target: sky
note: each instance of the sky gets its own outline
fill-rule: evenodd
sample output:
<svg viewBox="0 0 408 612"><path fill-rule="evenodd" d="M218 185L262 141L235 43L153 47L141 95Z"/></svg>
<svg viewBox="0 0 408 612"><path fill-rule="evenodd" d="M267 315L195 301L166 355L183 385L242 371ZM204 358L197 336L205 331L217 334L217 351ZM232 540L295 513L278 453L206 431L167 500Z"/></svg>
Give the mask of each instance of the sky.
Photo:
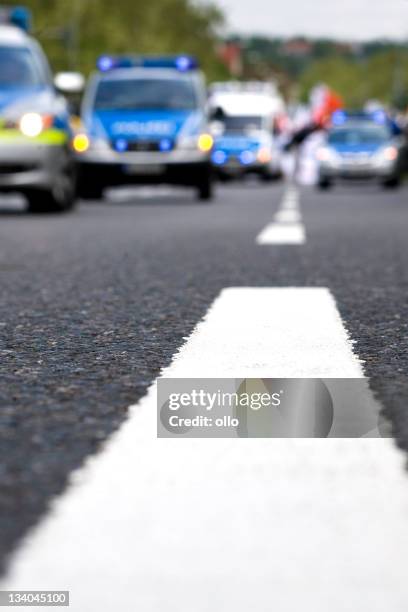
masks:
<svg viewBox="0 0 408 612"><path fill-rule="evenodd" d="M408 0L248 0L213 0L224 10L227 17L229 31L240 33L258 33L289 36L300 34L312 36L324 36L350 40L365 40L375 38L404 39L408 40Z"/></svg>

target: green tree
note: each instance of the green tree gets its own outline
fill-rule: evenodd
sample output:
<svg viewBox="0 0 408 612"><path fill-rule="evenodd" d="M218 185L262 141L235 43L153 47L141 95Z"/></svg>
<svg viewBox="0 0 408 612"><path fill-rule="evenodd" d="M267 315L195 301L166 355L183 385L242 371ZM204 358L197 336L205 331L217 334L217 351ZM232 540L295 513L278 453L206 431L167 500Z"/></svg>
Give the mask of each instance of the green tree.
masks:
<svg viewBox="0 0 408 612"><path fill-rule="evenodd" d="M408 102L408 51L402 47L379 50L372 54L368 55L361 54L353 57L333 57L313 62L306 70L300 79L301 90L303 99L307 98L309 90L319 82L325 83L337 91L344 99L347 106L351 109L361 108L367 100L374 99L386 104L404 108Z"/></svg>
<svg viewBox="0 0 408 612"><path fill-rule="evenodd" d="M324 83L339 93L345 101L348 107L353 108L359 107L361 99L364 98L364 90L363 67L357 62L353 62L341 57L333 57L313 62L300 78L301 98L307 100L310 90L319 83Z"/></svg>
<svg viewBox="0 0 408 612"><path fill-rule="evenodd" d="M87 73L93 69L97 56L104 53L190 53L197 56L210 77L217 77L222 70L216 51L220 28L223 22L223 15L212 3L189 0L113 0L40 0L26 0L25 4L31 8L34 16L34 33L43 45L55 70L71 68L79 69Z"/></svg>

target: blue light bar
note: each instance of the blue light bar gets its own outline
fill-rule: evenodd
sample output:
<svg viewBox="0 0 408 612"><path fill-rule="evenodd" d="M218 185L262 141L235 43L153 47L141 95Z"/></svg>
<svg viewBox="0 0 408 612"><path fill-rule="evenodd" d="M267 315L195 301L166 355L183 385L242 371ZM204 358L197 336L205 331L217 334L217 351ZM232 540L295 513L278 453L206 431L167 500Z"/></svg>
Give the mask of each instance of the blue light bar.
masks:
<svg viewBox="0 0 408 612"><path fill-rule="evenodd" d="M177 58L176 59L176 68L182 72L190 70L193 68L197 68L197 61L187 56L181 56Z"/></svg>
<svg viewBox="0 0 408 612"><path fill-rule="evenodd" d="M334 112L332 115L332 123L337 126L342 125L346 122L348 117L346 112L341 110Z"/></svg>
<svg viewBox="0 0 408 612"><path fill-rule="evenodd" d="M115 63L114 59L108 56L102 56L98 59L97 63L97 67L101 72L105 72L110 70L114 68L115 67Z"/></svg>
<svg viewBox="0 0 408 612"><path fill-rule="evenodd" d="M115 69L124 68L131 68L135 65L131 57L116 57L105 55L100 56L97 62L97 68L102 72L108 72Z"/></svg>
<svg viewBox="0 0 408 612"><path fill-rule="evenodd" d="M387 124L387 114L383 109L379 109L372 112L358 111L354 111L348 112L341 110L335 112L332 116L332 124L335 126L340 126L346 123L346 122L355 120L358 121L369 121L374 122L380 124Z"/></svg>
<svg viewBox="0 0 408 612"><path fill-rule="evenodd" d="M379 124L385 124L387 120L387 116L385 111L383 110L377 110L370 114L373 120L373 121Z"/></svg>
<svg viewBox="0 0 408 612"><path fill-rule="evenodd" d="M97 68L102 72L107 72L115 69L136 67L149 68L170 68L178 70L180 72L186 72L197 69L199 66L198 62L194 57L185 55L175 56L116 56L102 55L97 62Z"/></svg>
<svg viewBox="0 0 408 612"><path fill-rule="evenodd" d="M32 23L32 15L30 10L25 7L21 6L14 7L0 7L0 23L6 24L13 25L27 32L31 31Z"/></svg>

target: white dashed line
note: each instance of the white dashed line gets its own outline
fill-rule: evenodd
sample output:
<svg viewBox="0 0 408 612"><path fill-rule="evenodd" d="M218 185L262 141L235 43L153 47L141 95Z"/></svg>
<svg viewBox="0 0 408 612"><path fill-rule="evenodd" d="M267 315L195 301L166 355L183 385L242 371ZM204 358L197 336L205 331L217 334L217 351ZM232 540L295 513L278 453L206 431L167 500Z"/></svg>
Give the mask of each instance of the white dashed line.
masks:
<svg viewBox="0 0 408 612"><path fill-rule="evenodd" d="M265 227L256 239L257 244L262 245L303 245L306 241L306 234L302 219L299 203L299 195L297 190L290 186L285 193L278 211L275 215L273 222Z"/></svg>
<svg viewBox="0 0 408 612"><path fill-rule="evenodd" d="M135 612L209 612L213 609L240 612L276 610L283 612L310 610L338 612L348 609L375 612L405 612L408 593L405 558L408 545L408 486L402 469L403 457L393 449L391 440L156 440L155 385L145 399L131 409L130 418L100 454L74 475L74 485L54 504L51 514L27 539L14 559L9 577L1 584L3 589L70 589L73 612ZM331 294L325 289L259 289L225 289L163 374L169 377L363 377L363 367L354 353Z"/></svg>
<svg viewBox="0 0 408 612"><path fill-rule="evenodd" d="M275 216L275 223L291 223L295 224L301 222L301 214L299 210L293 209L286 209L286 208L277 212Z"/></svg>
<svg viewBox="0 0 408 612"><path fill-rule="evenodd" d="M257 244L262 245L301 245L305 243L306 238L303 224L297 223L292 224L272 223L265 228L257 237Z"/></svg>

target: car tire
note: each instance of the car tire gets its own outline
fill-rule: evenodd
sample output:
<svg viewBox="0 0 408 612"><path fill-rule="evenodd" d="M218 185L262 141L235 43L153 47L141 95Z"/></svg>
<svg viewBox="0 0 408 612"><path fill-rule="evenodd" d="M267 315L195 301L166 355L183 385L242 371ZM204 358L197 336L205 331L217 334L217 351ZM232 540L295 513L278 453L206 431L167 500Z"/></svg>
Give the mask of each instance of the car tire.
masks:
<svg viewBox="0 0 408 612"><path fill-rule="evenodd" d="M107 185L101 180L103 177L103 170L91 169L87 168L86 165L79 165L78 168L77 194L80 199L88 201L96 201L103 200L104 190Z"/></svg>
<svg viewBox="0 0 408 612"><path fill-rule="evenodd" d="M270 183L276 180L274 175L270 172L266 171L261 173L260 176L261 181L265 183Z"/></svg>
<svg viewBox="0 0 408 612"><path fill-rule="evenodd" d="M56 195L51 191L38 189L39 190L31 190L25 193L28 203L28 211L35 214L50 213L62 213L73 209L76 203L75 194L62 201L54 196Z"/></svg>
<svg viewBox="0 0 408 612"><path fill-rule="evenodd" d="M75 181L72 176L65 176L64 181L65 185L57 187L55 186L49 189L32 189L25 192L25 195L28 202L28 211L35 214L52 213L62 213L73 209L76 204L76 194ZM68 184L72 181L71 185Z"/></svg>
<svg viewBox="0 0 408 612"><path fill-rule="evenodd" d="M325 191L329 190L333 187L333 183L330 180L326 179L320 179L318 182L317 186L319 190Z"/></svg>
<svg viewBox="0 0 408 612"><path fill-rule="evenodd" d="M197 195L199 200L204 202L210 202L213 198L214 194L213 181L212 173L210 169L206 169L203 173L197 185Z"/></svg>
<svg viewBox="0 0 408 612"><path fill-rule="evenodd" d="M76 169L69 151L64 149L55 153L58 167L55 171L53 177L53 181L48 187L34 187L23 192L28 202L28 211L32 213L61 213L71 210L76 205L76 194L77 176Z"/></svg>
<svg viewBox="0 0 408 612"><path fill-rule="evenodd" d="M383 182L383 187L386 189L398 189L401 185L401 179L398 177L394 177L389 179L388 179Z"/></svg>

